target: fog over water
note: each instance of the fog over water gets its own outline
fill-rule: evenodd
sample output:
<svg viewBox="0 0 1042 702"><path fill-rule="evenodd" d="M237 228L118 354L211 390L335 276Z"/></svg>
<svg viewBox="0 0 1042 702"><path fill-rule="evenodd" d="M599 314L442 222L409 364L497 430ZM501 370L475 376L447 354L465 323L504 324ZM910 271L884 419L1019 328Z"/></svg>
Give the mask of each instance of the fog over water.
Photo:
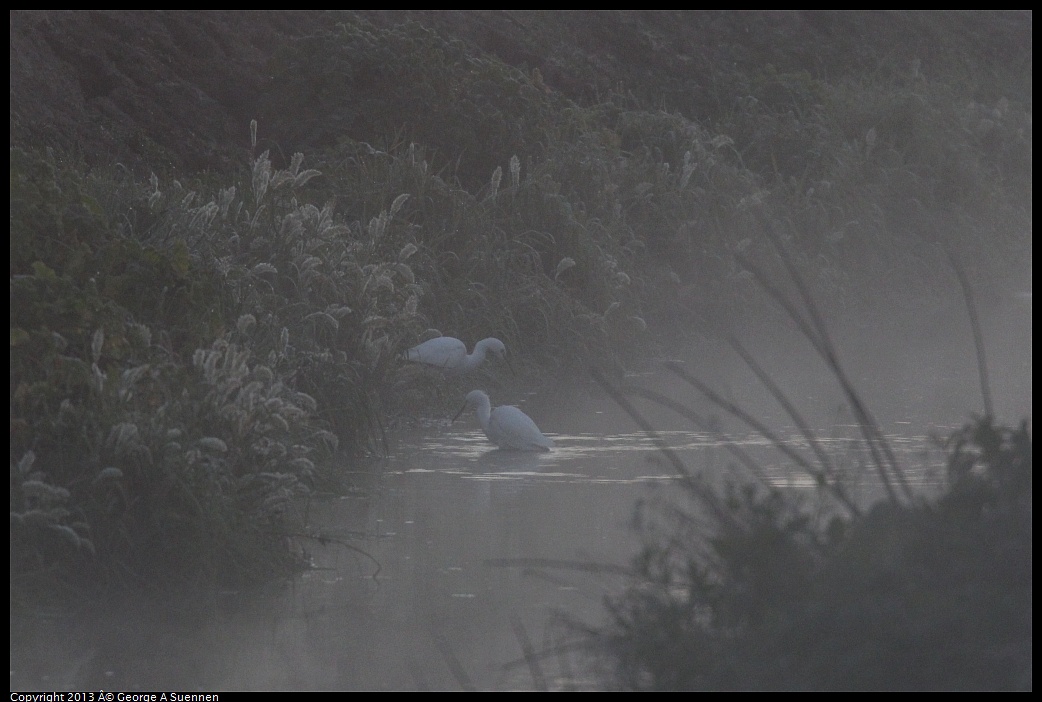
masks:
<svg viewBox="0 0 1042 702"><path fill-rule="evenodd" d="M296 546L308 552L315 569L261 594L224 593L202 626L130 602L106 612L89 612L52 621L53 645L30 656L34 665L12 665L12 689L488 690L587 689L598 686L565 619L597 623L605 616L603 601L630 582L615 570L627 566L640 545L631 523L639 500L675 500L682 494L672 469L633 421L591 380L578 378L573 385L512 398L491 387L493 404L518 403L557 444L548 455L494 450L469 412L454 423L436 417L428 427L392 433L390 454L352 496L315 498L300 507L311 531L324 539L301 539ZM831 332L843 364L893 444L913 486L931 493L944 486L944 456L934 443L982 408L974 344L966 316L919 324L917 333L889 338L851 323ZM867 503L879 494L857 442L858 431L836 380L791 327L779 321L742 336L745 345L808 420L848 474L855 498ZM1000 421L1012 423L1031 415L1031 300L1029 291L981 314L992 394ZM723 341L674 349L673 359L798 446L802 442L785 413ZM735 442L758 457L774 484L803 495L811 510L817 504L813 481L770 448L767 442L655 363L623 380L667 394L710 418ZM647 401L633 401L691 468L716 477L727 475L731 462L718 437Z"/></svg>
<svg viewBox="0 0 1042 702"><path fill-rule="evenodd" d="M792 602L753 620L786 625L739 652L769 685L785 666L839 681L880 651L882 673L929 672L1001 673L1030 690L1030 435L1006 430L1032 421L1032 11L384 11L10 11L11 571L10 688L25 691L414 690L584 690L626 684L627 661L600 672L585 648L616 594L649 592L633 565L642 547L682 544L696 565L721 518L697 502L689 474L719 491L762 481L787 497L764 508L790 537L789 506L831 541L804 572L774 540L738 546L740 578L721 577L741 616L780 593L778 573L802 575ZM471 411L449 420L470 391L522 409L555 444L547 454L495 450ZM861 400L896 455L901 481L919 495L952 497L937 510L907 498L906 509L858 512L894 492L856 409ZM702 645L703 601L686 611L699 655L672 639L648 659L688 673L745 634L714 630ZM448 378L409 350L456 343L496 349L495 358ZM840 500L778 445L817 462L820 443L844 486ZM965 439L962 483L946 494L949 451ZM831 364L813 346L816 310L839 359ZM638 635L672 629L673 607L662 619L634 617ZM995 460L984 414L1016 450ZM915 579L876 602L877 574ZM705 418L697 423L639 392L655 392ZM854 575L826 584L835 558ZM803 627L821 609L843 621ZM722 399L709 398L681 375L695 376ZM864 645L849 657L838 653L838 640ZM653 433L614 398L626 396ZM722 657L714 672L743 670ZM934 534L914 518L940 518ZM849 524L828 521L846 507Z"/></svg>

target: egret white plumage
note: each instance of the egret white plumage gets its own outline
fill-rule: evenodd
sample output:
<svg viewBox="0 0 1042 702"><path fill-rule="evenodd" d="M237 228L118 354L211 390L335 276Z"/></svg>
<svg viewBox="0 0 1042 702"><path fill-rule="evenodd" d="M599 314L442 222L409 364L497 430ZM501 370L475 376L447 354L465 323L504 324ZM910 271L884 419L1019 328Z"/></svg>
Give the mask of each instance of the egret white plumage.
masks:
<svg viewBox="0 0 1042 702"><path fill-rule="evenodd" d="M472 354L468 354L466 346L460 339L442 336L431 339L409 349L404 354L406 360L417 362L440 369L451 374L463 374L472 371L483 363L488 354L505 360L510 368L505 345L498 339L492 337L486 338L476 343Z"/></svg>
<svg viewBox="0 0 1042 702"><path fill-rule="evenodd" d="M551 439L543 435L533 420L515 406L505 405L492 409L489 396L481 390L474 390L468 393L464 404L454 417L453 422L469 407L475 408L478 420L487 438L501 449L529 451L549 451L553 444Z"/></svg>

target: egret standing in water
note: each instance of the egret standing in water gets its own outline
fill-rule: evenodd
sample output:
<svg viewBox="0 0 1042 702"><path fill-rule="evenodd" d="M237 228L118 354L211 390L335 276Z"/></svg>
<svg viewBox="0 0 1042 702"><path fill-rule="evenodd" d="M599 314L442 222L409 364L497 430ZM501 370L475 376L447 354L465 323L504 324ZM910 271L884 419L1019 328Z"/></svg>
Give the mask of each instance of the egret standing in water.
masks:
<svg viewBox="0 0 1042 702"><path fill-rule="evenodd" d="M532 419L517 407L506 405L492 409L489 396L481 390L472 390L466 397L465 403L453 418L453 422L469 407L475 408L479 423L488 439L502 449L529 451L549 451L553 444L552 440L543 435Z"/></svg>
<svg viewBox="0 0 1042 702"><path fill-rule="evenodd" d="M453 337L442 336L431 339L411 348L405 352L405 360L417 362L440 369L451 374L465 374L480 366L488 354L505 360L513 372L506 355L506 347L500 340L490 337L477 342L472 353L468 355L465 343Z"/></svg>

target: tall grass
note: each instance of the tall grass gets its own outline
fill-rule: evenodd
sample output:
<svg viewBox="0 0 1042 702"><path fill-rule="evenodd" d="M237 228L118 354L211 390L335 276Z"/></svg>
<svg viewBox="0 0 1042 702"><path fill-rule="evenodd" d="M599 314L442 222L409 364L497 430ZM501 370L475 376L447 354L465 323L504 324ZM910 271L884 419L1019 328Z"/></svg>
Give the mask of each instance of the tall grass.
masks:
<svg viewBox="0 0 1042 702"><path fill-rule="evenodd" d="M286 550L287 498L339 483L383 445L383 421L395 413L423 411L430 390L398 367L399 351L436 332L474 340L495 335L507 343L526 383L572 377L588 364L604 368L635 367L675 343L734 336L757 316L763 272L754 267L783 239L792 268L821 303L819 318L894 325L947 306L945 249L958 252L985 298L1020 280L1030 249L1030 94L995 87L1023 83L1017 74L991 82L951 61L945 71L881 58L873 71L859 63L831 73L792 66L716 67L703 108L681 112L612 88L570 99L541 76L416 23L384 28L347 13L342 24L286 44L271 61L268 92L237 173L159 175L142 182L116 163L90 170L66 154L11 149L11 438L13 581L26 596L53 572L69 588L80 560L107 573L96 581L160 586L167 573L148 558L211 564L191 571L236 582L295 561ZM863 412L866 434L896 497L907 499L885 447ZM756 214L766 203L779 224L776 238L764 233ZM732 33L745 20L723 15L707 20ZM807 319L820 352L829 347L817 320ZM680 96L689 84L668 83L653 90ZM831 469L822 464L819 479L832 486Z"/></svg>
<svg viewBox="0 0 1042 702"><path fill-rule="evenodd" d="M880 427L849 380L813 300L767 220L763 222L801 299L794 304L753 264L746 262L770 297L783 308L843 389L861 432L881 493L875 502L858 502L846 488L851 476L841 477L801 413L739 343L733 345L798 426L807 448L797 450L744 410L674 363L666 368L717 406L763 435L778 451L813 478L827 505L824 522L769 482L758 465L734 444L727 444L748 474L734 475L716 487L662 445L686 488L672 504L646 509L638 521L645 544L633 564L635 583L608 603L609 624L590 631L608 686L639 690L1031 690L1031 441L1027 419L1017 429L995 425L985 371L980 374L986 411L948 439L948 486L938 498L913 492ZM701 430L711 427L693 409L662 394L632 386L617 387L597 373L594 377L652 438L658 435L628 398L641 396L692 420ZM975 305L967 287L966 300L982 369L985 363Z"/></svg>

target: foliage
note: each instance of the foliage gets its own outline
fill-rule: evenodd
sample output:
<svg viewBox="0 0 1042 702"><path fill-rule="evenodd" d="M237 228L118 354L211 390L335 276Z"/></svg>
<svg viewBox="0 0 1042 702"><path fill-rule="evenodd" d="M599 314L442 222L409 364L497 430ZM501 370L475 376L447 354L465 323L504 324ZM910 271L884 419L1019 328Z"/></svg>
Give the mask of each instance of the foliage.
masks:
<svg viewBox="0 0 1042 702"><path fill-rule="evenodd" d="M494 169L518 152L545 149L544 139L561 99L538 85L531 77L491 57L481 56L461 40L447 40L417 22L408 22L385 30L358 16L348 16L331 31L301 38L283 50L272 60L273 79L269 88L269 113L261 114L263 121L286 130L275 138L298 144L305 134L309 144L320 145L346 138L384 142L399 130L403 139L420 143L437 154L442 163L457 162L456 175L467 188L477 188Z"/></svg>
<svg viewBox="0 0 1042 702"><path fill-rule="evenodd" d="M391 152L371 154L345 143L336 153L353 167L337 169L330 177L336 191L357 193L355 205L362 216L395 196L404 198L397 220L402 224L388 231L385 246L413 250L410 261L422 291L417 310L425 325L472 341L492 334L504 340L513 356L549 365L554 358L564 368L572 367L582 359L600 359L625 348L626 339L642 327L640 316L643 293L625 272L636 257L618 244L626 224L602 222L583 214L566 195L549 168L529 173L516 156L490 174L488 183L476 196L433 173L423 151L414 145Z"/></svg>
<svg viewBox="0 0 1042 702"><path fill-rule="evenodd" d="M864 41L858 21L843 13L814 13L805 22L829 40L812 50L787 35L789 25L759 14L702 12L690 18L720 40L717 58L639 20L612 72L579 50L542 68L586 72L580 89L565 92L534 68L450 35L439 21L377 24L348 11L325 15L341 22L277 47L256 113L266 133L258 150L256 121L245 172L153 176L146 184L116 163L90 169L69 155L12 148L10 170L12 580L22 594L54 573L68 586L84 562L99 570L98 583L160 583L177 563L199 578L248 580L287 562L288 499L321 485L337 485L343 460L357 462L380 447L384 417L426 405L426 389L399 366L399 352L433 333L504 339L529 384L536 377L569 377L584 366L630 368L682 337L726 337L760 314L747 262L774 245L755 228L758 208L769 204L797 267L829 315L876 327L943 312L952 290L944 249L957 251L986 295L1022 285L1029 276L1031 217L1031 93L1023 46L1005 61L999 33L985 37L966 15L908 16L894 31L907 33L892 47ZM735 495L751 515L774 509L768 497ZM671 57L655 76L643 59ZM863 16L877 28L895 15Z"/></svg>
<svg viewBox="0 0 1042 702"><path fill-rule="evenodd" d="M610 623L592 632L595 647L606 660L610 684L630 689L783 690L1031 689L1031 442L1027 419L1017 430L994 425L977 306L960 265L952 261L961 282L974 334L986 413L948 438L948 487L938 499L914 492L881 427L851 382L819 309L787 247L765 215L760 223L799 296L796 304L750 259L742 262L823 361L845 394L870 461L840 470L800 410L735 338L730 343L800 431L802 442L786 442L766 424L672 361L665 367L722 410L750 427L813 480L818 500L808 509L801 494L783 494L743 449L721 437L737 461L722 491L681 462L626 396L643 397L719 434L708 420L688 406L658 392L631 385L615 386L597 373L594 380L656 441L679 475L683 501L653 505L639 514L638 525L645 544L635 563L636 583L609 602ZM853 484L870 476L883 499L869 506L851 498ZM741 465L753 479L744 483L736 471Z"/></svg>
<svg viewBox="0 0 1042 702"><path fill-rule="evenodd" d="M642 690L1025 690L1031 687L1031 442L1026 424L1015 430L995 426L986 416L951 437L949 490L937 500L904 505L881 501L863 516L833 520L827 529L818 528L789 497L750 486L729 492L726 518L708 541L690 514L674 509L649 509L640 525L647 542L635 565L641 582L610 602L611 623L596 634L607 661L612 686Z"/></svg>
<svg viewBox="0 0 1042 702"><path fill-rule="evenodd" d="M949 438L947 490L936 500L914 492L883 431L851 383L818 308L768 219L763 226L801 298L794 304L752 261L744 264L821 357L844 392L871 459L844 476L798 408L736 339L731 345L788 414L802 435L801 446L791 445L756 418L671 361L666 367L715 405L751 427L814 480L819 503L807 510L800 495L784 495L744 450L724 438L724 443L754 479L751 483L729 482L722 492L682 463L625 396L643 396L709 430L710 423L689 407L655 391L632 386L616 387L599 375L594 378L659 445L677 470L686 500L645 510L637 522L646 543L635 562L636 583L609 602L610 624L592 631L595 647L606 660L612 685L631 689L784 690L1031 689L1031 441L1026 419L1018 430L996 426L989 412ZM848 485L873 468L881 499L868 510L852 497ZM968 286L964 291L977 346L985 407L992 408L976 306Z"/></svg>
<svg viewBox="0 0 1042 702"><path fill-rule="evenodd" d="M1020 253L1030 244L1030 90L1016 73L1025 51L1020 45L1004 62L997 53L1014 20L991 12L978 23L965 13L923 16L916 13L777 13L776 18L753 13L699 12L682 20L719 40L721 53L735 60L712 62L684 44L667 14L616 22L627 42L616 49L634 65L619 60L611 69L627 79L628 91L600 85L595 95L558 94L535 70L520 70L492 52L452 36L447 25L434 20L382 26L349 12L335 29L292 42L272 60L271 110L263 115L277 142L304 143L316 155L337 142L394 154L413 143L446 182L476 194L516 155L528 180L547 179L541 200L526 198L516 227L498 227L506 235L525 239L531 217L541 238L580 231L646 289L638 306L612 299L646 323L671 329L678 315L707 335L729 332L748 315L749 288L734 254L755 252L767 243L751 234L750 207L767 201L788 224L801 270L834 314L878 324L909 323L877 313L879 309L939 313L951 291L942 248L947 247L978 263L975 279L996 285L1013 271L1017 286L1026 275ZM443 240L437 228L418 235L447 246L464 245L467 231ZM563 200L582 229L554 214L550 199ZM675 54L705 68L695 76L676 62L657 65ZM577 52L573 70L596 67ZM813 50L800 43L808 32L816 38ZM644 76L651 65L662 69L652 80ZM930 52L920 46L923 32L930 36ZM865 41L865 22L878 34ZM634 261L620 260L621 247ZM543 259L544 272L557 264Z"/></svg>
<svg viewBox="0 0 1042 702"><path fill-rule="evenodd" d="M370 245L351 239L349 227L336 223L331 206L300 205L294 197L318 171L302 169L300 156L285 170L273 170L265 154L255 160L248 188L228 187L207 202L175 181L165 193L154 176L148 189L102 175L58 168L54 160L12 153L12 224L11 381L12 584L22 597L42 583L79 589L82 597L121 587L158 589L254 582L299 565L286 548L292 500L334 477L332 458L339 445L344 459L359 458L375 438L378 426L370 387L388 370L400 344L387 335L392 322L416 305L406 258L374 260L371 250L395 212L382 212L362 233ZM79 583L90 572L89 588Z"/></svg>

